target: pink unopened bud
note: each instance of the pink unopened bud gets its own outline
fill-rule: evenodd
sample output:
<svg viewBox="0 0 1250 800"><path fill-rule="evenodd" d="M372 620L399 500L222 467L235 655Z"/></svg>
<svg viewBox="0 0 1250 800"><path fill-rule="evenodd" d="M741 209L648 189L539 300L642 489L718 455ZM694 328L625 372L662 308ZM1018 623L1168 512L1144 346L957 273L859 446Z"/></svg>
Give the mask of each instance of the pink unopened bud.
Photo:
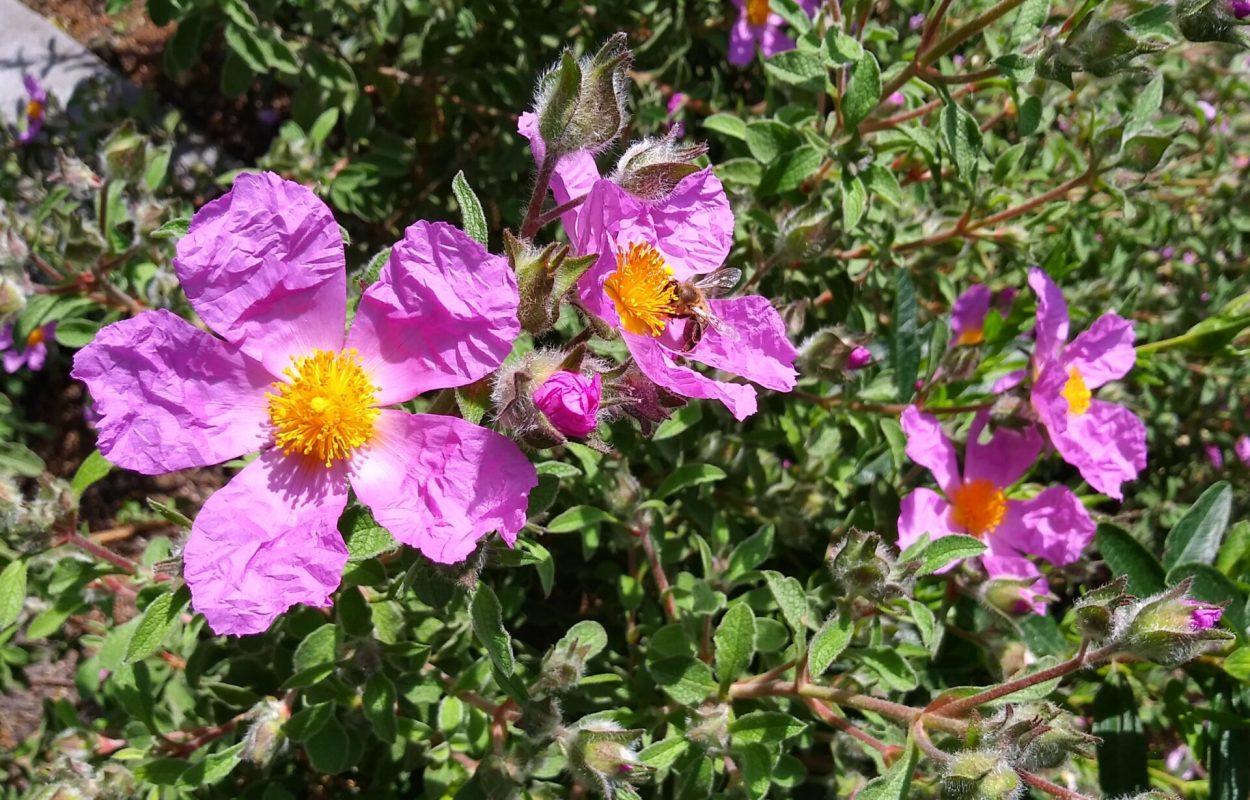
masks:
<svg viewBox="0 0 1250 800"><path fill-rule="evenodd" d="M598 373L591 377L568 371L557 371L532 394L534 403L561 434L572 437L586 437L597 427L597 418L601 397L601 377Z"/></svg>
<svg viewBox="0 0 1250 800"><path fill-rule="evenodd" d="M1193 607L1190 618L1190 626L1194 631L1208 630L1216 626L1222 618L1223 608L1212 606L1186 599L1184 603Z"/></svg>
<svg viewBox="0 0 1250 800"><path fill-rule="evenodd" d="M872 355L868 348L862 346L858 346L848 355L846 366L848 370L857 370L866 366L872 362Z"/></svg>
<svg viewBox="0 0 1250 800"><path fill-rule="evenodd" d="M1233 14L1237 19L1243 19L1250 16L1250 0L1231 0L1230 7Z"/></svg>

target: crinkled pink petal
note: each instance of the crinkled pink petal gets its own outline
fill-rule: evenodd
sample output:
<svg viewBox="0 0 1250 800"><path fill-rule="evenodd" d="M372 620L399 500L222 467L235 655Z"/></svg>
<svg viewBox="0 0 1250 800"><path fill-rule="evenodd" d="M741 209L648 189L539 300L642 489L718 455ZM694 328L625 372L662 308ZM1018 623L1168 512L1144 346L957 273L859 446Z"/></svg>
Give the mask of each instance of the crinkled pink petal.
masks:
<svg viewBox="0 0 1250 800"><path fill-rule="evenodd" d="M952 331L955 335L955 344L964 333L980 332L983 328L993 294L989 287L983 284L975 284L963 292L957 299L952 309L950 323Z"/></svg>
<svg viewBox="0 0 1250 800"><path fill-rule="evenodd" d="M214 633L237 635L264 632L276 617L295 605L330 606L330 596L339 585L348 553L336 523L347 501L346 465L331 469L300 458L288 457L273 449L266 451L208 499L197 516L183 554L184 576L191 590L193 608L204 615Z"/></svg>
<svg viewBox="0 0 1250 800"><path fill-rule="evenodd" d="M950 519L951 507L948 501L934 491L924 488L917 488L901 500L898 524L898 547L902 550L910 546L927 534L930 541L939 538L963 532L955 527Z"/></svg>
<svg viewBox="0 0 1250 800"><path fill-rule="evenodd" d="M737 298L708 301L713 313L727 331L722 333L713 327L708 327L699 343L686 356L691 359L745 378L773 390L788 392L794 388L798 376L793 366L798 353L787 337L785 324L768 299L760 296L747 296ZM670 328L680 327L680 323L671 323Z"/></svg>
<svg viewBox="0 0 1250 800"><path fill-rule="evenodd" d="M587 195L595 183L601 176L593 156L582 150L560 157L549 185L556 205L561 205L575 198ZM518 122L518 132L529 140L536 165L542 163L546 146L539 135L537 116L529 111L520 115ZM569 238L575 242L580 206L561 215L561 221Z"/></svg>
<svg viewBox="0 0 1250 800"><path fill-rule="evenodd" d="M329 208L307 188L271 173L238 175L231 191L200 209L193 218L188 233L178 243L174 266L185 294L194 309L210 328L279 375L293 360L316 350L339 351L343 346L346 308L346 284L344 248L340 230Z"/></svg>
<svg viewBox="0 0 1250 800"><path fill-rule="evenodd" d="M713 379L676 363L674 353L658 341L650 337L624 333L625 343L642 373L656 384L683 397L718 400L726 406L734 417L740 421L754 414L757 409L757 395L754 386Z"/></svg>
<svg viewBox="0 0 1250 800"><path fill-rule="evenodd" d="M76 353L71 376L87 384L98 412L98 448L112 463L147 475L216 464L259 449L268 438L268 403L265 394L276 380L262 366L232 346L197 328L167 310L156 310L105 326L91 343Z"/></svg>
<svg viewBox="0 0 1250 800"><path fill-rule="evenodd" d="M984 411L977 414L970 429L964 457L964 480L986 479L1000 487L1010 486L1021 478L1040 454L1045 440L1032 424L1020 430L1000 426L994 430L992 440L982 443L982 434L989 421L989 413Z"/></svg>
<svg viewBox="0 0 1250 800"><path fill-rule="evenodd" d="M733 0L739 11L739 15L730 33L727 60L731 65L742 66L750 64L755 59L755 47L757 39L757 29L750 25L742 0Z"/></svg>
<svg viewBox="0 0 1250 800"><path fill-rule="evenodd" d="M961 484L959 469L955 448L943 432L936 417L919 411L915 406L908 406L901 415L901 424L907 436L906 453L911 460L929 469L944 492L949 493Z"/></svg>
<svg viewBox="0 0 1250 800"><path fill-rule="evenodd" d="M1084 479L1096 490L1117 500L1123 499L1121 486L1123 482L1134 480L1147 464L1146 428L1138 416L1123 406L1094 399L1085 414L1069 418L1067 428L1057 436L1051 431L1051 440L1064 460L1076 467Z"/></svg>
<svg viewBox="0 0 1250 800"><path fill-rule="evenodd" d="M1065 365L1079 370L1087 388L1094 389L1108 382L1121 378L1131 370L1136 360L1136 354L1133 344L1135 338L1133 323L1114 313L1108 313L1101 316L1092 326L1075 337L1064 350L1062 360Z"/></svg>
<svg viewBox="0 0 1250 800"><path fill-rule="evenodd" d="M1068 337L1069 327L1069 317L1067 305L1060 289L1043 269L1035 268L1030 269L1028 280L1030 286L1037 295L1037 304L1035 334L1036 339L1034 355L1035 362L1040 365L1056 358Z"/></svg>
<svg viewBox="0 0 1250 800"><path fill-rule="evenodd" d="M485 535L497 530L510 547L525 523L529 491L538 483L535 468L512 441L492 430L452 417L383 410L376 421L375 437L357 460L350 482L360 500L370 508L376 521L388 529L397 540L419 549L425 556L438 563L456 563L466 558Z"/></svg>
<svg viewBox="0 0 1250 800"><path fill-rule="evenodd" d="M490 373L505 359L521 329L516 315L519 302L516 280L505 258L489 254L481 244L450 224L421 222L411 225L394 248L377 281L365 290L346 344L359 352L363 367L380 389L376 403L386 405L403 402L427 390L466 385Z"/></svg>
<svg viewBox="0 0 1250 800"><path fill-rule="evenodd" d="M1007 516L991 536L996 545L1001 543L1022 554L1037 556L1051 563L1062 566L1076 562L1093 540L1096 526L1085 507L1071 490L1063 486L1051 486L1027 501L1011 501Z"/></svg>
<svg viewBox="0 0 1250 800"><path fill-rule="evenodd" d="M990 579L1025 580L1034 579L1030 585L1020 589L1020 602L1024 608L1016 609L1018 613L1028 610L1044 615L1047 605L1046 601L1051 595L1048 583L1034 564L1027 559L1016 556L999 556L983 555L981 560Z"/></svg>

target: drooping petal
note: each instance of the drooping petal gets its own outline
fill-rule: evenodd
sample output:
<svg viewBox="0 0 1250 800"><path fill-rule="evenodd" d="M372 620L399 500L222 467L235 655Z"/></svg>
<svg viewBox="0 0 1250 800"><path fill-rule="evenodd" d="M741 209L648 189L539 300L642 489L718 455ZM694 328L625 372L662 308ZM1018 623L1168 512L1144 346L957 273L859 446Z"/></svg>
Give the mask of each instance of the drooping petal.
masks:
<svg viewBox="0 0 1250 800"><path fill-rule="evenodd" d="M1030 286L1037 295L1034 360L1039 366L1057 357L1068 337L1069 327L1069 317L1067 305L1060 289L1043 269L1035 268L1030 269L1028 280Z"/></svg>
<svg viewBox="0 0 1250 800"><path fill-rule="evenodd" d="M93 342L76 353L71 376L87 384L98 412L98 448L114 464L145 474L157 474L193 467L212 465L259 449L268 437L268 404L265 394L275 380L259 363L242 354L238 349L194 327L168 310L149 311L102 328Z"/></svg>
<svg viewBox="0 0 1250 800"><path fill-rule="evenodd" d="M32 371L37 371L41 370L45 364L48 351L48 345L42 341L28 347L25 353L27 368Z"/></svg>
<svg viewBox="0 0 1250 800"><path fill-rule="evenodd" d="M506 357L519 333L517 284L505 258L489 254L483 246L458 229L446 223L421 221L410 226L392 252L378 279L363 295L346 344L358 351L365 370L381 389L376 398L379 406L403 402L431 389L463 386L491 373Z"/></svg>
<svg viewBox="0 0 1250 800"><path fill-rule="evenodd" d="M273 449L266 451L208 499L197 516L183 554L184 576L191 590L193 608L204 615L214 633L237 635L264 632L276 617L298 603L325 608L338 585L349 554L336 524L347 500L346 465L330 469L310 461L288 457Z"/></svg>
<svg viewBox="0 0 1250 800"><path fill-rule="evenodd" d="M1064 351L1063 361L1068 367L1077 367L1088 389L1093 389L1111 381L1121 378L1131 370L1136 360L1136 354L1133 344L1135 337L1133 323L1114 313L1107 313L1098 318L1090 328L1077 335Z"/></svg>
<svg viewBox="0 0 1250 800"><path fill-rule="evenodd" d="M921 412L914 406L908 406L901 415L901 424L907 436L906 453L911 460L929 469L944 492L948 494L961 484L956 452L953 445L943 432L938 421L934 416Z"/></svg>
<svg viewBox="0 0 1250 800"><path fill-rule="evenodd" d="M433 561L446 564L462 561L475 549L479 540L496 530L510 546L525 523L529 491L538 483L535 468L512 441L493 431L457 418L383 410L377 420L374 439L358 458L350 481L359 499L370 508L376 521L402 542L416 548Z"/></svg>
<svg viewBox="0 0 1250 800"><path fill-rule="evenodd" d="M587 195L601 176L593 156L583 150L562 156L557 163L550 184L550 189L556 205L561 205L575 198ZM545 152L545 145L539 134L537 116L529 111L520 115L518 122L518 132L529 140L536 165L541 165ZM581 210L579 206L561 215L561 221L571 241L576 241L578 219Z"/></svg>
<svg viewBox="0 0 1250 800"><path fill-rule="evenodd" d="M1004 521L991 536L997 552L1001 552L1000 543L1019 553L1040 557L1051 563L1062 566L1076 562L1093 540L1096 526L1088 512L1073 492L1066 487L1057 485L1049 487L1035 497L1025 501L1012 501Z"/></svg>
<svg viewBox="0 0 1250 800"><path fill-rule="evenodd" d="M1051 593L1047 582L1036 565L1027 559L1016 556L1003 556L983 555L981 560L991 580L1002 579L1013 581L1025 581L1033 578L1031 583L1016 590L1018 607L1008 610L1014 613L1023 613L1030 610L1039 614L1045 614L1048 599L1051 599Z"/></svg>
<svg viewBox="0 0 1250 800"><path fill-rule="evenodd" d="M757 409L757 397L755 388L749 385L717 380L708 377L675 362L673 352L653 338L624 333L624 339L640 370L654 383L683 397L718 400L726 406L734 417L740 421L754 414Z"/></svg>
<svg viewBox="0 0 1250 800"><path fill-rule="evenodd" d="M1079 416L1069 417L1066 428L1058 434L1049 430L1051 440L1064 460L1076 467L1085 481L1096 490L1117 500L1123 499L1121 486L1124 482L1134 480L1145 467L1147 460L1146 428L1138 416L1123 406L1095 399L1091 403L1087 412Z"/></svg>
<svg viewBox="0 0 1250 800"><path fill-rule="evenodd" d="M296 358L318 350L338 351L343 345L346 308L346 284L344 247L340 231L329 208L307 188L270 173L238 175L231 191L200 209L193 218L188 233L178 243L174 266L184 291L194 309L212 330L278 375Z"/></svg>
<svg viewBox="0 0 1250 800"><path fill-rule="evenodd" d="M759 295L721 300L710 300L709 305L726 332L709 327L697 345L686 356L691 359L745 378L773 390L789 392L796 385L797 373L793 365L798 354L786 335L785 324L768 299Z"/></svg>
<svg viewBox="0 0 1250 800"><path fill-rule="evenodd" d="M900 550L906 549L926 534L931 540L963 532L956 528L950 520L951 506L946 500L934 491L924 488L917 488L901 500L898 524L899 535L897 544Z"/></svg>
<svg viewBox="0 0 1250 800"><path fill-rule="evenodd" d="M964 479L969 480L986 479L1000 487L1007 487L1019 480L1034 462L1040 453L1044 443L1043 438L1035 426L1031 425L1019 430L1005 427L996 427L990 440L982 443L982 435L989 421L989 411L984 411L977 414L970 429L965 450Z"/></svg>
<svg viewBox="0 0 1250 800"><path fill-rule="evenodd" d="M950 326L954 336L952 345L973 344L981 342L983 329L993 294L989 287L983 284L974 284L962 293L956 300L951 312Z"/></svg>

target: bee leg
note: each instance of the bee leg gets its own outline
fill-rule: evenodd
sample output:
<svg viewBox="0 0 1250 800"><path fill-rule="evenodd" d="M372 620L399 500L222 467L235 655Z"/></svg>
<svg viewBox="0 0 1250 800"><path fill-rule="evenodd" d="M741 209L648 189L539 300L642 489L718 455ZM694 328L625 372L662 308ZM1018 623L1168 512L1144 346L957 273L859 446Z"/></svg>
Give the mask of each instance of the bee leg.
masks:
<svg viewBox="0 0 1250 800"><path fill-rule="evenodd" d="M683 352L688 352L694 349L698 344L702 337L702 326L693 318L687 320L683 333Z"/></svg>

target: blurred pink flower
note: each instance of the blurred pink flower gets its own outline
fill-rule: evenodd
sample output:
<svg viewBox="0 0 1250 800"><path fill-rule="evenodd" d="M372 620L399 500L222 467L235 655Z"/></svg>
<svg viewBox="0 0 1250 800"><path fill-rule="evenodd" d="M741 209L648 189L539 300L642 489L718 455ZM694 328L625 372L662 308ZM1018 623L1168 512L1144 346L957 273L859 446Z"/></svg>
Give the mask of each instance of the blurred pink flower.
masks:
<svg viewBox="0 0 1250 800"><path fill-rule="evenodd" d="M1213 443L1209 443L1204 446L1207 456L1215 470L1218 471L1222 470L1224 466L1224 461L1222 452L1219 446Z"/></svg>
<svg viewBox="0 0 1250 800"><path fill-rule="evenodd" d="M174 266L189 303L216 337L166 310L150 311L106 327L75 356L73 376L87 384L99 413L99 449L111 462L148 475L212 465L258 450L261 454L207 500L195 519L182 559L194 606L218 634L258 633L293 604L328 606L349 557L337 524L351 490L395 537L442 564L463 560L491 530L511 544L525 521L528 491L537 483L535 469L511 440L458 418L388 409L429 390L464 386L487 375L504 360L519 332L517 286L507 263L449 224L420 222L410 226L361 300L350 332L345 335L347 289L343 237L329 208L307 188L269 173L240 175L229 192L199 210L178 246Z"/></svg>
<svg viewBox="0 0 1250 800"><path fill-rule="evenodd" d="M551 375L533 394L534 403L560 433L566 436L581 438L590 434L597 427L601 396L602 377L597 373L590 377L578 373L562 370Z"/></svg>
<svg viewBox="0 0 1250 800"><path fill-rule="evenodd" d="M56 323L52 322L32 330L26 337L21 349L16 348L13 338L13 326L9 325L0 330L0 350L5 371L11 374L24 367L31 371L40 371L45 364L48 351L48 342L54 338Z"/></svg>
<svg viewBox="0 0 1250 800"><path fill-rule="evenodd" d="M728 62L734 65L746 65L754 61L757 46L765 58L795 48L795 42L780 31L785 24L784 18L772 12L769 0L732 0L739 10L738 19L731 30L728 51ZM809 16L820 6L820 0L799 0L800 6Z"/></svg>
<svg viewBox="0 0 1250 800"><path fill-rule="evenodd" d="M18 144L25 144L33 140L41 131L45 121L47 97L46 92L36 77L30 74L23 74L23 82L28 96L28 100L24 112L26 127L18 136Z"/></svg>
<svg viewBox="0 0 1250 800"><path fill-rule="evenodd" d="M871 351L867 348L862 346L858 346L852 350L847 358L846 367L850 370L857 370L866 366L873 361Z"/></svg>
<svg viewBox="0 0 1250 800"><path fill-rule="evenodd" d="M975 345L982 343L984 339L984 325L991 306L1004 318L1008 316L1014 303L1016 290L1012 288L1005 289L995 294L985 284L974 284L966 290L957 298L952 310L950 325L955 336L951 346Z"/></svg>
<svg viewBox="0 0 1250 800"><path fill-rule="evenodd" d="M1242 436L1237 439L1234 445L1234 451L1243 464L1250 468L1250 436Z"/></svg>

